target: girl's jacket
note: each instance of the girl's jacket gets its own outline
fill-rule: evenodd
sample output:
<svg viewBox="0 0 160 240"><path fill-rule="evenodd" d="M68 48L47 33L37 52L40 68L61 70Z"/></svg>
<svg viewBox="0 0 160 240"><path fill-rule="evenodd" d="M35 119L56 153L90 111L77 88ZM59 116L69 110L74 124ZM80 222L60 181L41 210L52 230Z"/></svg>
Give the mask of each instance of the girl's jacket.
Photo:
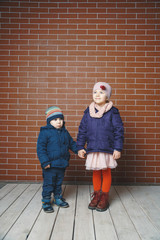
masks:
<svg viewBox="0 0 160 240"><path fill-rule="evenodd" d="M116 150L121 152L123 147L124 133L123 125L118 109L114 107L112 107L108 112L104 113L104 115L100 118L94 118L90 116L88 107L85 111L79 127L79 132L77 138L77 144L78 150L84 149L86 141L87 143L87 150L86 148L87 153L92 152L103 152L113 154L113 151Z"/></svg>
<svg viewBox="0 0 160 240"><path fill-rule="evenodd" d="M48 165L50 164L50 167L62 168L66 168L69 164L70 155L69 150L70 149L75 153L77 153L77 148L76 143L72 138L69 133L66 129L64 125L61 129L56 129L50 124L45 125L47 126L41 127L37 143L37 154L40 162L43 169Z"/></svg>

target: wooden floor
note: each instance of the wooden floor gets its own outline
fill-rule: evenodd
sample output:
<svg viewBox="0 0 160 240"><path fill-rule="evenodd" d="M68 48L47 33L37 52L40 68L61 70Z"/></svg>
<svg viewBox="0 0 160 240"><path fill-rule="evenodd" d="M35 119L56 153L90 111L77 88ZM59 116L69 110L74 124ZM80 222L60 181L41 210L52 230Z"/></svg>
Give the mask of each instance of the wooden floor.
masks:
<svg viewBox="0 0 160 240"><path fill-rule="evenodd" d="M9 240L113 240L136 240L140 239L149 240L160 240L160 186L112 186L110 193L110 207L108 211L102 213L95 211L88 210L88 205L90 198L90 192L92 192L92 187L87 185L71 185L63 186L64 196L71 206L65 209L54 206L54 213L45 213L41 208L41 184L7 184L0 189L0 239Z"/></svg>

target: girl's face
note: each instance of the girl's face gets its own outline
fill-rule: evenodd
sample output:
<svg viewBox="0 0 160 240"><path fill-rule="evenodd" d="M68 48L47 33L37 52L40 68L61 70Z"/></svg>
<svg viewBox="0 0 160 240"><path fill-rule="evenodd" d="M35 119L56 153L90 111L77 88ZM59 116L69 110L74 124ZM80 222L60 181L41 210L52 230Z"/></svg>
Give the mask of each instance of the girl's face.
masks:
<svg viewBox="0 0 160 240"><path fill-rule="evenodd" d="M63 119L59 118L57 118L50 121L50 123L51 125L57 129L58 129L62 128L63 124Z"/></svg>
<svg viewBox="0 0 160 240"><path fill-rule="evenodd" d="M95 90L93 93L93 98L94 102L100 106L102 106L106 104L107 98L105 92L102 90Z"/></svg>

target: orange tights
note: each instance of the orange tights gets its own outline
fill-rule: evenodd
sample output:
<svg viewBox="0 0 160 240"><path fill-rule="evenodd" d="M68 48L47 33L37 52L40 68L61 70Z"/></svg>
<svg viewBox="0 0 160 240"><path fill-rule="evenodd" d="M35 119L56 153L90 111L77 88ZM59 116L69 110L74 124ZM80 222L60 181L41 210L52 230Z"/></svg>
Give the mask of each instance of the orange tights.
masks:
<svg viewBox="0 0 160 240"><path fill-rule="evenodd" d="M94 170L93 173L93 183L94 191L98 191L102 189L103 192L109 192L111 185L111 169L109 168L102 170ZM103 176L103 181L102 179Z"/></svg>

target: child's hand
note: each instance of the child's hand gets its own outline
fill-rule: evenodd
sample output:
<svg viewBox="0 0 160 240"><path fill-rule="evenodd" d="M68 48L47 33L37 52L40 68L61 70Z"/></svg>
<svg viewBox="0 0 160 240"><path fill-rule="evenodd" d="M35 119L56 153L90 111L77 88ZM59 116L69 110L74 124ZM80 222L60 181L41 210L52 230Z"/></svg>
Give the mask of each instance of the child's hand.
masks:
<svg viewBox="0 0 160 240"><path fill-rule="evenodd" d="M113 159L116 160L120 158L121 156L121 152L114 150L113 155Z"/></svg>
<svg viewBox="0 0 160 240"><path fill-rule="evenodd" d="M46 166L45 169L50 168L50 164Z"/></svg>
<svg viewBox="0 0 160 240"><path fill-rule="evenodd" d="M85 158L86 151L83 149L78 151L78 156L81 158Z"/></svg>

